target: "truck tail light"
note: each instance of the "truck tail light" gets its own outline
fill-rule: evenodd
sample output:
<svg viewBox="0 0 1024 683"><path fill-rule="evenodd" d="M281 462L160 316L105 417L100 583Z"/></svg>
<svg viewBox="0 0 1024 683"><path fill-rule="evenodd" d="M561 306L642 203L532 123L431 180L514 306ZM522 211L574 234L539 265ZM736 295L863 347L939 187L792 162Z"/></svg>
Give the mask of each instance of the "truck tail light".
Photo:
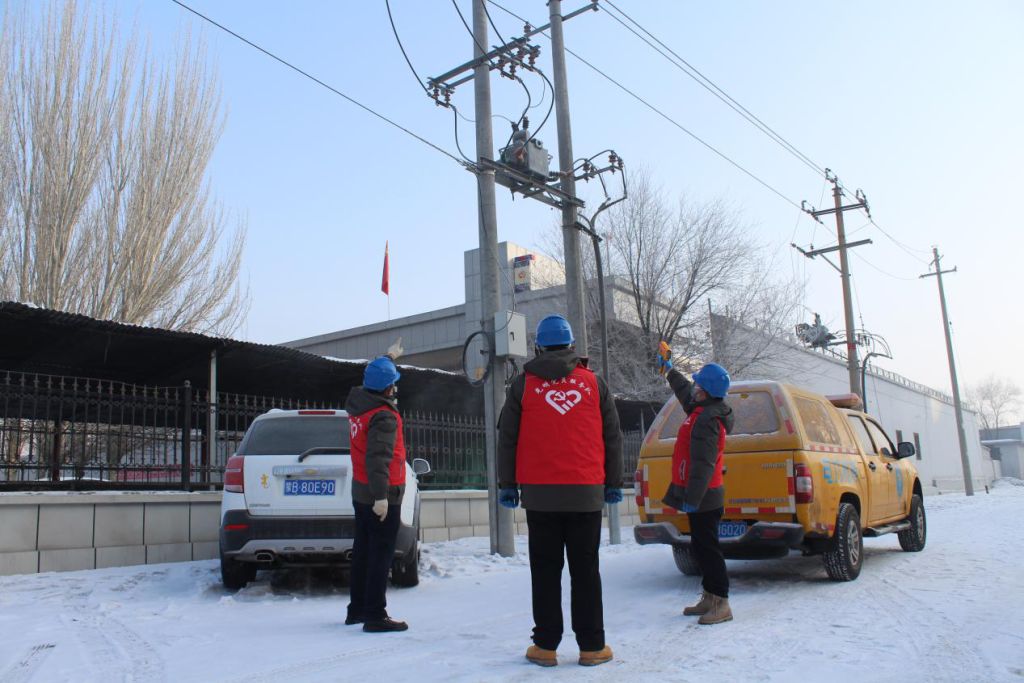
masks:
<svg viewBox="0 0 1024 683"><path fill-rule="evenodd" d="M795 502L798 504L804 504L811 503L814 497L813 480L809 466L801 463L794 464L795 494Z"/></svg>
<svg viewBox="0 0 1024 683"><path fill-rule="evenodd" d="M644 509L643 481L643 473L641 469L637 469L634 474L635 490L635 497L638 509Z"/></svg>
<svg viewBox="0 0 1024 683"><path fill-rule="evenodd" d="M228 459L224 473L224 491L236 493L244 493L244 456L240 455L233 455Z"/></svg>

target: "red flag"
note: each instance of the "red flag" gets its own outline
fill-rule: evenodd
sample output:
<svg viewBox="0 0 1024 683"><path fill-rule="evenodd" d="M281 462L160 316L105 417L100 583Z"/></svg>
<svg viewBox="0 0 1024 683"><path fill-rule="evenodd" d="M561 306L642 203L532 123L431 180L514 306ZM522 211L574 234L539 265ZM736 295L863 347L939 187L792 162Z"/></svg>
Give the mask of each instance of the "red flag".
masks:
<svg viewBox="0 0 1024 683"><path fill-rule="evenodd" d="M386 240L381 287L381 291L387 295L389 295L389 267L388 244Z"/></svg>

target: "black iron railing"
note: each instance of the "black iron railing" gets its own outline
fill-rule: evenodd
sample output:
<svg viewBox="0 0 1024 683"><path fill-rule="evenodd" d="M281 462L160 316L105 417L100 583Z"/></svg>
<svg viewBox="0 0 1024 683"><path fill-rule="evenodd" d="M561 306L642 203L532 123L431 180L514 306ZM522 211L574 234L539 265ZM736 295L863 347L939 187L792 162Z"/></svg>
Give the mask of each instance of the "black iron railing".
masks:
<svg viewBox="0 0 1024 683"><path fill-rule="evenodd" d="M0 371L0 490L172 489L191 490L214 489L221 487L224 466L255 417L273 409L322 409L340 406L299 399L219 393L212 405L208 393L186 385L175 387L150 387L113 381ZM408 412L403 415L408 459L425 458L433 470L421 480L422 489L487 488L485 430L482 417ZM627 483L631 480L643 434L630 432L625 435L625 471Z"/></svg>

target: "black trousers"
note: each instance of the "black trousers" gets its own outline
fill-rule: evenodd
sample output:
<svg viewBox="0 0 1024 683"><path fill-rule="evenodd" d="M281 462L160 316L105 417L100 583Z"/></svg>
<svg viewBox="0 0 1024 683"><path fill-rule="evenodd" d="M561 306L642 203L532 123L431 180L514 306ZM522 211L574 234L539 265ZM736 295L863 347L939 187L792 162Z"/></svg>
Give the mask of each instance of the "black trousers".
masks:
<svg viewBox="0 0 1024 683"><path fill-rule="evenodd" d="M568 560L571 583L571 611L572 627L580 650L597 651L605 646L603 619L602 590L598 556L601 528L601 512L546 512L526 510L529 539L529 554L532 584L532 603L535 626L533 630L533 642L539 647L550 650L556 650L563 635L563 619L561 603L561 577L566 555Z"/></svg>
<svg viewBox="0 0 1024 683"><path fill-rule="evenodd" d="M348 606L348 615L370 621L382 619L386 616L386 589L395 549L400 520L401 506L389 504L387 516L383 522L373 513L371 505L354 502L355 514L355 531L351 571L350 602Z"/></svg>
<svg viewBox="0 0 1024 683"><path fill-rule="evenodd" d="M702 571L703 579L702 584L705 591L721 597L728 597L729 583L725 561L719 545L718 528L724 509L719 508L712 510L688 514L693 554Z"/></svg>

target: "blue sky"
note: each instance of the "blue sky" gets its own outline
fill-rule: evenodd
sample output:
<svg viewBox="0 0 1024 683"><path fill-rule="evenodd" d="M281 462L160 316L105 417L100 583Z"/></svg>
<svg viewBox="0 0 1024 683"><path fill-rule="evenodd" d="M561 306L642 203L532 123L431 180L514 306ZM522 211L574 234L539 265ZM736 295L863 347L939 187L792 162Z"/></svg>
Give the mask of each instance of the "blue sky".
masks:
<svg viewBox="0 0 1024 683"><path fill-rule="evenodd" d="M857 213L846 216L851 239L871 238L875 244L857 249L852 262L859 320L889 340L896 358L884 366L941 389L949 385L935 279L921 280L934 243L957 271L946 283L963 383L1000 372L1024 387L1019 269L1024 242L1019 210L1024 103L1024 5L1010 0L973 3L869 0L857 3L641 0L616 0L618 5L817 163L835 170L845 185L866 190L876 222L910 249L902 249ZM277 342L372 322L386 317L387 301L378 290L384 242L390 240L392 317L460 303L463 299L462 253L478 243L474 177L452 161L187 13L169 0L111 0L103 6L147 36L157 57L168 58L188 26L205 34L218 66L229 117L209 178L225 208L247 218L249 229L244 271L253 296L249 317L238 336L256 341ZM808 278L807 319L816 310L834 328L842 328L841 281L827 264L797 256L788 243L827 245L834 239L833 222L818 225L570 57L568 73L576 157L612 146L631 164L647 164L668 191L700 200L724 198L741 211L756 241L777 250L780 268ZM454 153L452 114L434 106L418 88L394 41L383 2L192 0L188 4ZM830 203L821 179L601 12L585 14L566 24L566 44L796 202ZM435 75L469 58L472 43L449 0L392 0L395 22L420 76ZM535 247L556 217L547 207L499 193L499 238ZM515 118L525 102L519 85L494 78L494 112ZM544 0L507 0L502 4L540 24L547 20ZM520 32L520 23L492 6L491 13L505 37ZM458 90L454 100L472 118L472 86ZM463 149L473 155L472 124L459 122ZM554 116L538 136L556 150ZM550 65L550 43L539 36L542 69ZM495 119L495 139L502 139L508 124ZM536 126L547 103L530 112ZM542 93L539 79L529 82L536 98ZM457 0L468 20L469 0ZM565 11L585 3L564 0Z"/></svg>

